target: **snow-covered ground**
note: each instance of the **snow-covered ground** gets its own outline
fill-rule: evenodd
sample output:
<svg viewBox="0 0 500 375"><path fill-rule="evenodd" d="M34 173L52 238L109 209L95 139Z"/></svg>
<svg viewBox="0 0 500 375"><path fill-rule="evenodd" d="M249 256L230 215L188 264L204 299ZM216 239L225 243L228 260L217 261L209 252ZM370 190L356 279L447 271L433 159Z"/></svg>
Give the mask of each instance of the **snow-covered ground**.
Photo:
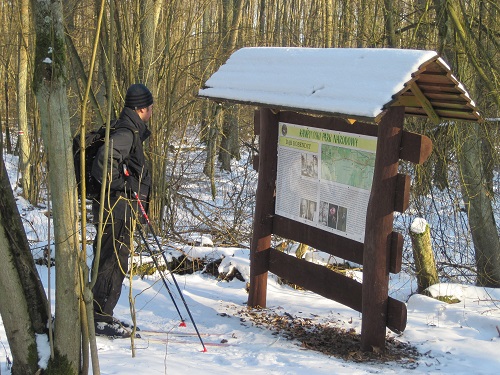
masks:
<svg viewBox="0 0 500 375"><path fill-rule="evenodd" d="M428 297L412 294L416 288L416 281L404 273L392 276L390 288L392 296L408 303L408 322L406 330L399 336L388 331L389 336L400 342L409 344L418 350L420 356L391 362L345 360L307 349L300 341L290 340L282 333L255 326L250 318L254 311L248 311L245 304L248 298L245 282L235 279L229 282L221 281L207 274L197 272L191 275L175 275L177 281L207 350L205 353L191 321L178 294L174 298L187 327L179 327L181 319L158 275L134 278L131 286L127 279L123 286L122 296L115 311L116 316L125 320L131 320L128 299L130 288L135 299L138 326L143 330L142 338L134 340L135 351L131 351L131 341L126 339L112 340L101 337L97 339L101 373L110 375L149 374L290 374L326 375L346 373L353 374L393 374L397 373L434 374L498 374L500 366L500 290L457 284L440 284L431 288L433 295L451 296L459 299L460 303L448 304ZM266 313L309 320L314 324L325 324L360 333L362 315L335 302L306 291L299 290L280 284L274 276L269 275ZM235 266L247 282L249 272L248 249L200 246L196 247L185 246L179 249L203 257L225 257L219 269L224 272ZM47 217L43 208L34 208L20 198L17 203L25 221L28 234L36 254L46 242ZM0 374L9 375L8 362L12 359L3 325L0 320ZM7 159L6 163L14 187L16 178L15 160ZM46 266L37 266L44 284L48 291L48 270ZM51 275L52 284L50 290L54 304L54 275ZM177 291L170 277L168 285L172 292ZM160 335L146 332L147 330L166 332ZM175 256L178 250L166 250Z"/></svg>

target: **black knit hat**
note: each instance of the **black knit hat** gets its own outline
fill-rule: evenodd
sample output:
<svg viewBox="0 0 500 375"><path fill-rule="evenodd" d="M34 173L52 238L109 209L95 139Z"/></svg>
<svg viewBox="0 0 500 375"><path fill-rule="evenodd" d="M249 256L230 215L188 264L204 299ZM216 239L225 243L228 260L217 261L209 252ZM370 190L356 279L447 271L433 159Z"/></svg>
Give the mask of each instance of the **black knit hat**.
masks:
<svg viewBox="0 0 500 375"><path fill-rule="evenodd" d="M126 94L125 101L125 106L134 109L138 109L145 108L153 104L153 97L149 89L145 85L141 84L132 84L128 89Z"/></svg>

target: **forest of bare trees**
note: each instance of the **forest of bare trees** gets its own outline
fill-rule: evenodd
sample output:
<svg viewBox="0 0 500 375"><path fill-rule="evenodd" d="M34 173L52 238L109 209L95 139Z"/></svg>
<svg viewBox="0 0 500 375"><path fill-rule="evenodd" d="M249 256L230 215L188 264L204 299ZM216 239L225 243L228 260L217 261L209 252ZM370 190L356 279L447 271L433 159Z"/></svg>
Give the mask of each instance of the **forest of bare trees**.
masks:
<svg viewBox="0 0 500 375"><path fill-rule="evenodd" d="M173 172L181 161L180 148L170 146L195 139L204 146L203 178L214 183L217 170L230 171L232 160L240 158L241 147L254 145L252 109L222 103L216 104L197 97L198 90L213 72L238 48L252 46L274 46L355 48L370 47L428 49L437 51L447 62L474 99L485 121L477 124L454 122L435 124L426 119L408 118L405 128L430 136L435 148L429 162L413 170L412 206L421 217L436 216L439 224L432 234L436 248L450 247L460 254L466 267L443 261L440 269L452 275L470 275L472 282L485 286L500 287L500 249L499 226L495 219L498 195L499 144L500 102L500 5L494 0L197 0L171 1L149 0L103 1L73 0L10 0L0 4L0 76L4 82L0 90L1 150L19 155L20 184L24 197L36 205L42 198L42 187L48 187L53 197L54 235L56 246L56 263L64 264L67 271L60 280L56 316L61 316L54 330L56 353L66 360L53 361L65 366L67 373L87 373L89 369L89 331L84 322L88 273L82 265L78 236L79 208L73 174L71 140L79 132L99 127L118 115L125 91L132 82L144 82L155 96L155 111L151 123L152 137L146 150L153 167L154 189L150 216L170 232L175 234L176 206L186 204L178 189L182 182L182 174ZM33 359L34 334L46 331L47 314L22 314L30 323L15 323L9 329L3 302L0 308L7 332L21 332L17 345L9 340L15 360L12 374L36 373L37 363ZM0 201L0 247L13 250L0 253L2 257L20 257L27 245L21 234L14 235L7 229L15 226L5 216L14 199L12 194L2 194ZM19 289L0 288L0 298L22 290L36 306L47 306L43 296L39 296L36 278L31 278ZM445 220L426 203L437 189L448 194L452 222ZM448 235L448 225L470 234L472 257ZM218 235L231 234L231 241L238 242L249 235L239 227L230 227ZM6 174L2 167L0 190L6 190ZM82 321L82 334L74 329L75 322ZM22 262L15 267L22 279ZM94 374L99 372L95 361Z"/></svg>

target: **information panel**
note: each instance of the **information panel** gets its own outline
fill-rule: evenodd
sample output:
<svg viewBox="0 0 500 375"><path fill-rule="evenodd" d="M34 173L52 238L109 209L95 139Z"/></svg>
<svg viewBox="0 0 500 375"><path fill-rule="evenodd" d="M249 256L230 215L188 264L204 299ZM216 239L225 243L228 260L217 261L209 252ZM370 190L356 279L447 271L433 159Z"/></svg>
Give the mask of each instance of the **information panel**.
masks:
<svg viewBox="0 0 500 375"><path fill-rule="evenodd" d="M280 122L279 129L276 203L275 212L279 215L360 242L364 242L366 214L374 172L377 137L368 136L321 129Z"/></svg>

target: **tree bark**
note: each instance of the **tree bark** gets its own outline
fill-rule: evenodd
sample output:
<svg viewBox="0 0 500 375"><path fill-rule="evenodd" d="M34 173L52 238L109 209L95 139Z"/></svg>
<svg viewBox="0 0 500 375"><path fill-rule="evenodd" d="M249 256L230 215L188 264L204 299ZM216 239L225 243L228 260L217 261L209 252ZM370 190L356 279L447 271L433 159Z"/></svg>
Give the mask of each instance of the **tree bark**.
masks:
<svg viewBox="0 0 500 375"><path fill-rule="evenodd" d="M386 34L387 46L391 48L396 48L396 40L394 22L394 10L393 12L394 5L393 0L384 0L385 9L384 13L385 21L385 28Z"/></svg>
<svg viewBox="0 0 500 375"><path fill-rule="evenodd" d="M162 3L160 0L144 0L140 2L141 15L140 20L141 60L139 70L139 79L156 95L156 82L155 61L156 31Z"/></svg>
<svg viewBox="0 0 500 375"><path fill-rule="evenodd" d="M10 108L9 103L9 78L8 74L9 64L9 59L6 59L5 66L4 76L5 108L5 139L6 149L7 153L12 153L12 144L9 125L9 117L10 119L9 110ZM3 137L3 131L2 134Z"/></svg>
<svg viewBox="0 0 500 375"><path fill-rule="evenodd" d="M483 149L481 144L479 124L457 124L457 144L460 148L457 154L459 159L461 175L461 186L463 198L466 205L470 229L475 251L475 261L477 269L477 284L486 287L500 287L500 241L489 194L488 181L484 180L483 169Z"/></svg>
<svg viewBox="0 0 500 375"><path fill-rule="evenodd" d="M219 151L219 158L221 162L221 169L225 171L231 171L231 159L234 158L239 160L240 156L239 149L239 134L238 115L237 117L238 109L236 105L224 105L225 108L223 112L224 116L223 131Z"/></svg>
<svg viewBox="0 0 500 375"><path fill-rule="evenodd" d="M239 158L239 128L237 120L237 110L235 106L223 104L225 108L223 112L223 127L222 138L220 142L219 155L219 159L221 162L221 169L225 171L231 171L230 163L232 158ZM224 6L223 12L224 12L223 38L225 47L225 53L228 57L236 47L239 26L241 22L242 13L244 2L243 0L226 1L223 2Z"/></svg>
<svg viewBox="0 0 500 375"><path fill-rule="evenodd" d="M51 365L59 368L63 367L67 374L78 374L80 365L81 339L80 330L74 327L80 327L80 289L78 273L78 251L79 246L77 201L72 152L72 144L66 87L66 56L62 6L61 0L40 1L32 0L36 35L35 72L34 90L39 104L42 129L42 137L48 158L49 182L53 196L54 233L56 248L56 267L61 270L56 278L55 341L55 349L60 357L51 361Z"/></svg>
<svg viewBox="0 0 500 375"><path fill-rule="evenodd" d="M47 333L47 301L43 287L35 267L20 215L17 208L3 160L0 158L1 162L0 177L0 257L3 263L0 279L0 310L13 359L12 375L34 374L38 367L37 346L34 333L42 334Z"/></svg>
<svg viewBox="0 0 500 375"><path fill-rule="evenodd" d="M500 240L493 212L492 204L489 194L489 187L491 183L488 179L491 175L483 173L491 157L482 153L487 149L482 147L482 143L489 141L482 138L483 134L480 130L480 125L476 123L466 124L457 122L455 126L455 147L460 169L461 187L463 199L466 205L470 230L474 246L478 285L494 287L500 286ZM467 44L464 25L467 15L459 13L453 2L442 0L434 0L436 7L437 21L440 39L441 53L457 73L459 80L467 69L466 65L467 59L476 70L479 77L473 83L472 88L481 85L488 87L489 92L493 93L494 89L489 83L485 84L485 78L483 70L478 66L474 56L476 49L473 43ZM466 57L463 61L458 61L459 52L463 52ZM497 96L493 95L496 103L500 102ZM458 36L458 42L453 39L454 34ZM454 46L453 51L450 46Z"/></svg>
<svg viewBox="0 0 500 375"><path fill-rule="evenodd" d="M21 173L21 184L23 193L23 197L27 199L35 205L37 202L37 196L32 193L36 190L31 189L31 167L30 158L31 160L30 133L28 128L27 109L27 92L28 70L28 52L29 18L29 0L21 0L19 5L20 9L20 18L19 33L20 43L18 53L18 95L17 106L19 130L19 169Z"/></svg>

